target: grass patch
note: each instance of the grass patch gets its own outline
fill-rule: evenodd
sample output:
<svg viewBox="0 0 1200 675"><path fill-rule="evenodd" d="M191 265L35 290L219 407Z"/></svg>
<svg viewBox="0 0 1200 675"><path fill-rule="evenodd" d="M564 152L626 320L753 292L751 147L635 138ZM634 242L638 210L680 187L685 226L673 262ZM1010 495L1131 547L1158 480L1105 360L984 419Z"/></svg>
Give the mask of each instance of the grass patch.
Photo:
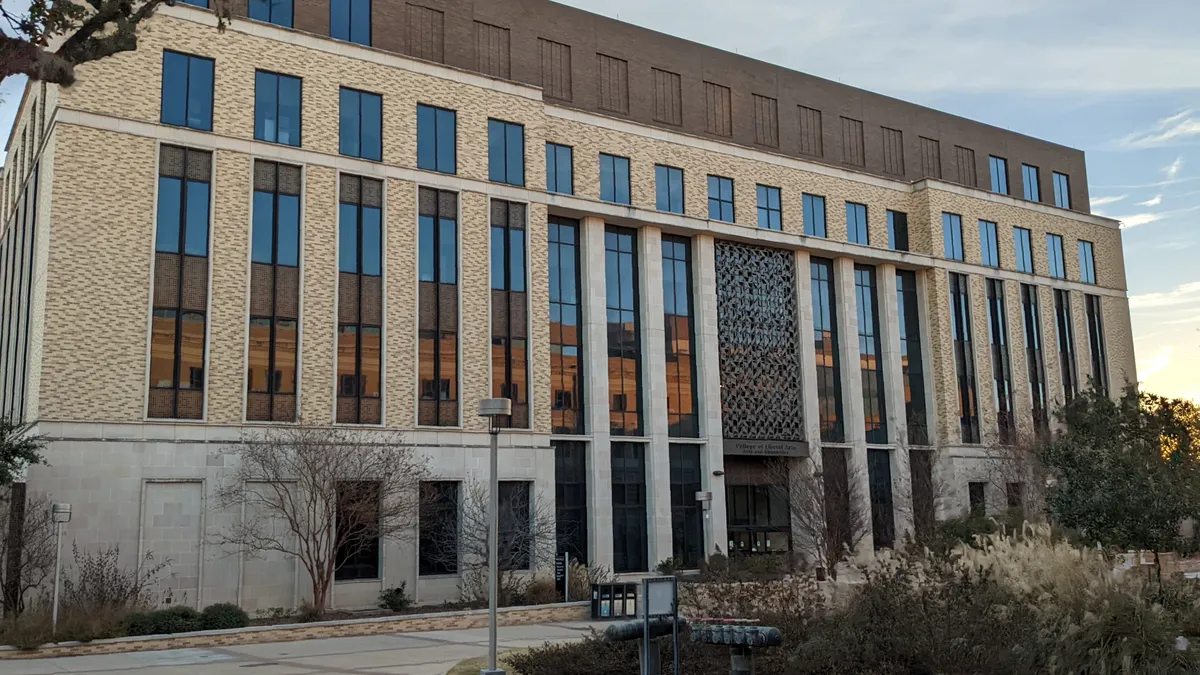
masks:
<svg viewBox="0 0 1200 675"><path fill-rule="evenodd" d="M465 660L457 664L448 671L446 675L479 675L480 670L486 668L488 664L488 658L485 656ZM498 667L504 669L508 672L513 672L513 665L507 661L509 657L527 652L529 649L514 649L503 652L498 655Z"/></svg>

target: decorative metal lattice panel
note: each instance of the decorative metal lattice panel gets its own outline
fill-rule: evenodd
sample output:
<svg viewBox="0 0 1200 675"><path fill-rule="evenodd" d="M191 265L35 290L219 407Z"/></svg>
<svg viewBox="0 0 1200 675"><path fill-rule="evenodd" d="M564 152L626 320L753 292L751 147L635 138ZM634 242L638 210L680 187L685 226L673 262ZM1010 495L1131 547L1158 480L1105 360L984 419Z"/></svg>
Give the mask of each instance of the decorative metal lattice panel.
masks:
<svg viewBox="0 0 1200 675"><path fill-rule="evenodd" d="M801 370L798 351L797 303L795 285L795 258L793 252L718 241L715 248L717 307L724 437L738 439L803 441Z"/></svg>

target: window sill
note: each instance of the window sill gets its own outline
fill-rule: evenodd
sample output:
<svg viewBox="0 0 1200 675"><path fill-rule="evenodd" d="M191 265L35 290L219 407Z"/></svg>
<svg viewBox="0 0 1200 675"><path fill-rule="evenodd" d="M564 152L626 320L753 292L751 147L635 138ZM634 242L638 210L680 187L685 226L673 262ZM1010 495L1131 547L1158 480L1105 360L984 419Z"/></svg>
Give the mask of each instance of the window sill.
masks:
<svg viewBox="0 0 1200 675"><path fill-rule="evenodd" d="M426 581L424 580L432 581L455 580L459 579L461 577L461 573L457 573L418 575L418 581Z"/></svg>
<svg viewBox="0 0 1200 675"><path fill-rule="evenodd" d="M335 585L350 585L373 584L379 584L382 580L381 576L376 578L366 579L339 580L335 580Z"/></svg>

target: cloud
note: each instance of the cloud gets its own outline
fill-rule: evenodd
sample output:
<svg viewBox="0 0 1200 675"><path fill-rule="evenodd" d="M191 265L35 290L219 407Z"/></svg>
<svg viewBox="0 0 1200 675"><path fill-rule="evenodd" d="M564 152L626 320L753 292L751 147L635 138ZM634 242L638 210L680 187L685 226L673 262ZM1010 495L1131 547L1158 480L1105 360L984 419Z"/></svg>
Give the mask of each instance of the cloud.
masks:
<svg viewBox="0 0 1200 675"><path fill-rule="evenodd" d="M1127 216L1116 217L1115 219L1120 221L1123 229L1128 229L1148 224L1162 219L1163 214L1147 213L1140 213Z"/></svg>
<svg viewBox="0 0 1200 675"><path fill-rule="evenodd" d="M1090 205L1094 208L1119 202L1127 198L1128 195L1121 195L1117 196L1110 196L1090 199Z"/></svg>
<svg viewBox="0 0 1200 675"><path fill-rule="evenodd" d="M1158 121L1148 129L1130 134L1119 141L1118 145L1128 148L1147 148L1173 145L1200 135L1200 113L1192 109L1188 109ZM1182 165L1182 158L1178 158L1166 171L1169 179L1173 179Z"/></svg>
<svg viewBox="0 0 1200 675"><path fill-rule="evenodd" d="M1169 366L1174 349L1170 346L1166 346L1161 348L1157 354L1153 357L1137 364L1137 370L1139 377L1144 380L1149 378L1155 374L1166 370Z"/></svg>
<svg viewBox="0 0 1200 675"><path fill-rule="evenodd" d="M1170 291L1150 293L1130 296L1129 303L1131 310L1157 309L1161 308L1192 304L1200 305L1200 282L1190 282L1178 286Z"/></svg>
<svg viewBox="0 0 1200 675"><path fill-rule="evenodd" d="M1166 175L1168 180L1174 180L1185 163L1181 155L1174 160L1172 164L1164 168L1163 171Z"/></svg>
<svg viewBox="0 0 1200 675"><path fill-rule="evenodd" d="M1146 201L1137 203L1138 206L1144 206L1148 207L1157 206L1161 204L1163 199L1163 194L1159 194L1151 199Z"/></svg>

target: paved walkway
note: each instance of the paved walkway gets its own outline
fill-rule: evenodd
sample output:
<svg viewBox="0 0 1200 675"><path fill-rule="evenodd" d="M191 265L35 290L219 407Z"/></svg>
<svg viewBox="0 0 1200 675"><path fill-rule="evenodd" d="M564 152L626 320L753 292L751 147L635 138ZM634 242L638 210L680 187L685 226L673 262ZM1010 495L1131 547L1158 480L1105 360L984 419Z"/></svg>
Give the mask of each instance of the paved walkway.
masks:
<svg viewBox="0 0 1200 675"><path fill-rule="evenodd" d="M185 649L150 652L28 660L0 660L0 675L50 675L62 673L131 673L137 675L169 675L201 673L205 675L310 675L318 673L349 675L441 675L464 659L487 656L488 629L478 629L320 639L294 642L257 644L222 648ZM583 622L564 623L500 628L498 637L501 649L539 646L544 643L579 640L593 627L600 631L608 624Z"/></svg>

